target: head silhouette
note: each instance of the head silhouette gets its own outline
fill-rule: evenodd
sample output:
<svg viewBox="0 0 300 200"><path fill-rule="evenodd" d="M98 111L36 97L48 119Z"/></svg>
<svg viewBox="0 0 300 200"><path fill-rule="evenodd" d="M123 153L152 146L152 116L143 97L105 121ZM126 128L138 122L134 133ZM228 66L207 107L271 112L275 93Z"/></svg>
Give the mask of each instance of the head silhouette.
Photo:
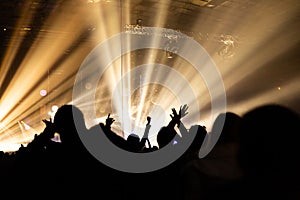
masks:
<svg viewBox="0 0 300 200"><path fill-rule="evenodd" d="M191 134L195 134L195 138L193 140L192 144L191 144L189 149L193 151L198 151L200 149L205 137L207 133L206 129L204 129L206 128L200 125L194 125L190 127L189 132Z"/></svg>
<svg viewBox="0 0 300 200"><path fill-rule="evenodd" d="M79 138L78 133L82 133L86 131L86 127L85 125L83 113L76 106L72 105L62 105L57 111L54 117L54 122L56 130L60 135L60 138L63 143L68 143L72 141L80 139Z"/></svg>
<svg viewBox="0 0 300 200"><path fill-rule="evenodd" d="M293 179L299 182L300 174L300 161L299 157L300 147L299 143L300 139L300 122L299 115L290 109L280 105L262 105L264 106L257 107L251 110L244 115L242 120L241 133L240 161L247 174L251 177L258 177L264 180L270 180L270 183L275 183L273 177L285 184L287 180L288 183L293 183Z"/></svg>
<svg viewBox="0 0 300 200"><path fill-rule="evenodd" d="M140 139L138 135L131 133L133 134L131 134L128 136L126 141L128 150L131 151L135 152L140 150L139 147Z"/></svg>
<svg viewBox="0 0 300 200"><path fill-rule="evenodd" d="M175 130L169 127L162 127L159 131L157 135L157 142L159 146L159 148L162 148L170 143L174 138L177 133Z"/></svg>
<svg viewBox="0 0 300 200"><path fill-rule="evenodd" d="M230 142L238 142L239 140L239 130L241 123L242 119L243 118L238 115L232 112L228 112L224 113L220 113L215 120L211 131L212 134L216 133L218 130L222 125L224 122L220 137L219 138L217 143L220 144L222 144Z"/></svg>

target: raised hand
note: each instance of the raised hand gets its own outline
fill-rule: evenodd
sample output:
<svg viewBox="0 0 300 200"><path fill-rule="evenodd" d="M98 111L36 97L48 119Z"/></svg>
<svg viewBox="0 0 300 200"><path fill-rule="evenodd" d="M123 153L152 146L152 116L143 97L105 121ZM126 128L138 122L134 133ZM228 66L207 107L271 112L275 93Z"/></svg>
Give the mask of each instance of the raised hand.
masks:
<svg viewBox="0 0 300 200"><path fill-rule="evenodd" d="M188 114L187 109L188 111L188 107L187 104L182 105L184 106L180 106L180 108L178 114L175 108L172 108L172 114L170 114L170 115L172 119L173 120L177 123L180 123L180 119L187 115Z"/></svg>
<svg viewBox="0 0 300 200"><path fill-rule="evenodd" d="M106 126L108 127L112 126L111 125L115 120L114 119L110 117L110 113L109 113L106 119Z"/></svg>
<svg viewBox="0 0 300 200"><path fill-rule="evenodd" d="M180 106L179 116L182 118L188 114L187 109L188 111L189 106L188 108L187 104L182 105L184 106Z"/></svg>
<svg viewBox="0 0 300 200"><path fill-rule="evenodd" d="M50 138L52 138L53 137L55 132L56 132L55 124L53 123L51 117L49 121L45 119L41 120L45 123L46 127L43 132L42 134Z"/></svg>
<svg viewBox="0 0 300 200"><path fill-rule="evenodd" d="M53 124L51 117L50 120L43 119L42 121L45 123L46 127L52 126Z"/></svg>
<svg viewBox="0 0 300 200"><path fill-rule="evenodd" d="M150 125L151 119L151 117L149 116L147 116L147 124L145 125Z"/></svg>

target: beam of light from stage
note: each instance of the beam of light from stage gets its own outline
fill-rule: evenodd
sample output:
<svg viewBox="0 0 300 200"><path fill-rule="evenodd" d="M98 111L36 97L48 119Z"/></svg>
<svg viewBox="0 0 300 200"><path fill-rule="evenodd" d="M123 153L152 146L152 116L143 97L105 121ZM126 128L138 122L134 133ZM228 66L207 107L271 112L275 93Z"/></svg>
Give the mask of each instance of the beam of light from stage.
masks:
<svg viewBox="0 0 300 200"><path fill-rule="evenodd" d="M5 138L5 142L1 142L0 147L0 151L9 152L11 152L16 151L22 146L20 145L27 146L28 143L31 142L34 136L35 135L39 133L39 132L27 124L23 121L19 121L17 126L11 129L7 129L5 130L9 137L6 140ZM16 136L14 133L15 133L15 130L13 129L21 130L21 135ZM2 137L1 140L3 140ZM1 127L4 128L6 127Z"/></svg>
<svg viewBox="0 0 300 200"><path fill-rule="evenodd" d="M22 142L23 144L27 144L27 143L31 142L35 134L36 135L40 133L23 121L19 121L18 123L22 133Z"/></svg>
<svg viewBox="0 0 300 200"><path fill-rule="evenodd" d="M1 61L0 74L1 74L0 79L0 85L3 85L4 78L9 75L8 73L11 66L19 49L21 44L25 37L24 32L23 35L21 33L23 24L25 24L30 23L27 21L30 21L33 16L28 16L30 15L28 11L28 4L24 4L22 8L20 16L15 26L16 28L13 33L12 35L12 39L10 40L5 54L4 53L4 58L2 62ZM0 120L2 115L0 113ZM19 40L18 40L14 38L19 38ZM19 36L22 35L21 37Z"/></svg>
<svg viewBox="0 0 300 200"><path fill-rule="evenodd" d="M242 6L229 1L225 1L221 5L217 5L214 9L199 14L192 26L194 30L206 33L208 38L203 39L202 44L210 52L212 57L216 63L224 79L225 86L228 87L237 83L242 79L256 70L269 60L272 59L282 52L288 46L295 43L298 39L299 31L289 31L285 32L285 30L296 30L289 26L297 17L299 6L290 6L294 3L279 2L274 4L267 1L257 4L253 3L249 3ZM219 55L220 45L226 46L219 35L237 37L237 41L230 41L234 43L230 51L235 55L230 59L225 59ZM247 12L237 12L241 15L236 16L235 9L247 9ZM220 12L220 10L225 11L219 18L215 18L215 12ZM271 47L266 51L262 50L267 46ZM198 24L201 24L200 31ZM208 14L212 11L212 15ZM214 22L214 26L210 25Z"/></svg>
<svg viewBox="0 0 300 200"><path fill-rule="evenodd" d="M156 67L150 64L145 64L143 69L134 74L129 74L139 69L135 65L128 73L120 77L120 73L110 73L122 68L122 56L129 52L136 53L143 52L143 49L152 48L159 50L165 55L163 50L165 41L167 37L163 34L166 29L148 27L153 31L153 35L142 37L146 40L141 40L141 36L128 33L121 33L98 45L89 55L81 67L77 75L77 81L73 93L73 100L74 104L81 108L89 102L93 102L95 96L91 95L86 95L85 89L81 87L86 83L84 79L88 80L93 84L97 83L101 77L103 80L106 74L110 80L120 79L120 83L116 86L113 81L109 83L109 87L114 88L113 98L111 103L112 109L112 114L117 116L120 123L123 123L121 127L125 138L135 130L140 130L131 128L142 127L137 121L138 112L143 113L144 116L151 114L153 107L146 105L151 102L151 98L147 98L149 88L144 90L144 80L150 80L150 83L158 84L162 88L170 89L175 95L171 95L165 90L161 89L155 96L161 99L162 105L158 106L162 109L154 117L158 119L168 116L171 113L165 114L174 107L178 109L180 105L187 104L191 108L189 112L194 118L188 118L186 125L189 126L192 124L199 124L200 118L199 119L200 112L199 108L195 109L192 106L198 106L198 101L194 96L199 96L201 88L186 94L187 88L192 88L189 83L188 79L182 73L176 72L180 75L175 76L171 71L178 71L173 66L168 68L173 69L169 72L162 72L162 67ZM222 92L217 84L218 83L222 85L213 62L212 63L209 56L198 43L190 38L179 34L174 31L169 30L171 34L178 34L180 41L178 42L180 53L186 61L185 71L189 71L194 66L194 70L199 74L198 78L202 76L207 86L211 90L209 95L213 99L219 96ZM221 106L213 105L211 114L215 115L216 109L222 110L226 101L222 97L220 101L213 101ZM123 49L122 42L120 44L120 39L126 39L128 37L133 49ZM89 116L88 121L95 119L95 112L93 106L88 108L85 113ZM156 136L157 132L162 126L167 124L153 127L151 136ZM156 44L152 42L160 39L164 42ZM194 47L198 52L192 51ZM150 71L156 72L146 74ZM187 82L180 82L181 79ZM216 116L210 116L211 119ZM198 88L203 86L197 85ZM128 81L131 85L127 85ZM148 106L149 110L145 110Z"/></svg>
<svg viewBox="0 0 300 200"><path fill-rule="evenodd" d="M227 91L243 82L247 78L273 61L299 44L299 29L295 29L299 23L294 23L298 21L299 4L295 5L294 1L289 1L292 3L280 2L274 4L267 1L258 4L252 3L244 4L242 8L240 4L235 4L229 1L225 1L221 5L217 5L213 10L201 13L195 20L193 30L203 33L207 33L207 38L202 36L201 44L210 52L212 57L218 66L223 78L225 87ZM233 37L238 36L236 41L230 41L234 44L229 48L233 55L230 59L225 59L219 55L220 45L226 46L220 35ZM251 94L247 94L249 97L249 101L256 104L246 103L231 105L227 108L240 114L260 103L252 98ZM281 98L275 99L266 97L267 92L261 95L265 98L255 98L261 99L263 103L272 102L276 101L282 103ZM219 12L220 10L225 11L219 18L212 18L211 16L215 17L214 12ZM235 10L238 9L247 9L247 12L237 12L242 15L237 16ZM207 14L213 11L212 15ZM242 108L236 105L243 105ZM214 26L210 25L214 22ZM197 24L201 24L200 28Z"/></svg>
<svg viewBox="0 0 300 200"><path fill-rule="evenodd" d="M18 53L16 47L20 46L20 42L12 39L4 57L4 61L1 67L2 72L7 74L11 64L14 59L21 59L15 73L6 88L2 88L3 92L0 105L0 121L8 127L16 127L17 122L23 119L27 114L37 111L37 116L43 117L38 112L42 105L46 105L52 101L55 97L50 97L53 88L55 88L59 85L64 83L64 78L76 71L87 47L83 46L75 52L69 52L72 46L86 30L87 32L86 19L81 16L89 16L89 11L84 3L81 7L77 4L76 8L80 8L75 11L73 7L67 3L59 5L59 9L53 9L47 17L36 34L34 38L30 38L31 45L26 53L23 57L15 57ZM1 130L1 143L6 143L7 141L14 142L8 138L13 137L16 144L21 131L16 128L8 133ZM58 80L52 79L50 84L49 77L52 76L56 74L51 74L51 70L62 71ZM34 16L30 17L22 15L18 24L21 27L25 20L29 19L33 20ZM38 92L42 89L46 89L48 93L45 97L41 97ZM26 29L24 35L29 34L32 29ZM17 30L15 34L20 34L19 27L16 27ZM69 57L69 60L64 59L63 57Z"/></svg>
<svg viewBox="0 0 300 200"><path fill-rule="evenodd" d="M204 79L211 97L211 118L220 112L225 111L226 105L226 97L221 77L214 63L206 52L199 43L186 35L173 31L175 30L153 27L147 27L149 31L147 35L133 34L122 32L111 37L101 43L89 53L78 71L73 89L73 103L80 108L82 104L86 104L86 102L95 102L96 93L99 81L108 70L114 66L114 62L121 62L122 56L132 52L138 52L147 49L165 50L165 43L168 42L168 38L165 33L168 32L167 35L178 34L179 38L177 45L179 46L177 54L190 63L198 73ZM196 95L186 78L175 69L166 64L158 65L146 63L147 64L135 66L127 73L135 73L128 76L125 74L120 77L120 82L114 89L111 105L112 105L112 113L117 115L120 122L130 122L122 125L122 130L126 135L130 134L132 130L128 128L134 120L130 115L134 109L131 104L130 108L127 102L137 102L138 105L142 99L143 86L149 84L158 84L174 93L175 98L169 98L173 95L166 96L167 91L158 96L164 96L164 103L169 103L178 110L179 105L187 104L190 107L189 112L199 114L194 118L199 121L200 117L199 107L193 108L190 106L198 106ZM87 138L81 138L89 151L98 159L108 165L112 164L119 169L120 165L123 171L143 171L153 170L153 166L149 166L149 163L145 163L144 155L131 154L111 144L103 134L96 134L95 137L100 137L91 139ZM165 148L160 151L164 154L163 158L154 153L148 155L155 156L156 161L154 168L162 167L162 164L166 164L166 158L168 162L184 152L177 152L170 157L170 152L164 152ZM85 113L85 119L89 121L93 120L98 117L94 106L90 106ZM156 76L152 76L149 82L145 83L146 78L140 78L148 75L144 69L146 67L156 72ZM213 140L213 144L205 145L204 150L199 150L199 157L205 156L215 144ZM86 81L90 81L93 95L86 96L84 86ZM123 48L122 41L128 39L131 45L129 49ZM131 78L132 87L126 87L128 77ZM162 107L163 116L166 110L171 110L170 107ZM134 159L127 162L128 166L124 165L124 159ZM119 73L115 74L109 73L109 76L120 76ZM137 106L136 109L142 108L144 113L144 106L141 107ZM146 102L141 102L144 104L151 99L145 98ZM115 101L123 106L114 105ZM157 44L152 41L162 40ZM219 134L223 128L220 126ZM186 149L191 144L186 144ZM108 47L113 51L107 51ZM186 66L186 70L189 70L189 66ZM151 110L145 112L151 114ZM172 144L166 146L171 148ZM152 158L148 160L152 163ZM216 135L215 140L219 137ZM159 129L162 127L154 127ZM114 162L118 159L118 163ZM125 96L122 94L129 94ZM196 102L194 104L189 102ZM137 162L139 166L136 166Z"/></svg>
<svg viewBox="0 0 300 200"><path fill-rule="evenodd" d="M4 59L2 63L1 61L0 73L1 71L0 81L1 89L4 90L3 86L3 82L5 77L9 76L9 70L16 56L20 46L25 37L24 31L23 34L19 40L13 39L22 34L23 29L22 28L23 24L28 24L32 18L33 16L33 12L32 15L29 14L28 9L29 5L25 4L22 9L20 17L15 27L16 27L15 31L13 33L12 38L9 42L8 47L5 54L4 55ZM13 99L9 99L10 104L5 104L5 102L3 102L5 95L2 95L0 104L1 108L0 117L0 121L3 121L3 119L9 111L12 108L10 107L15 105L12 100Z"/></svg>
<svg viewBox="0 0 300 200"><path fill-rule="evenodd" d="M129 30L125 30L133 34L145 34L144 26L147 26L148 19L143 19L139 17L139 14L135 15L133 9L128 9L130 8L125 6L125 8L122 12L122 24ZM140 55L144 52L138 51L136 55L134 54L129 54L122 59L121 64L121 73L123 74L128 73L131 67L140 63L153 63L157 57L157 51L149 50L148 54ZM153 21L153 27L165 27L167 20L167 12L164 11L169 9L171 1L164 1L159 4L154 5L158 6L157 13L154 17ZM143 109L132 109L138 112L133 111L132 114L134 113L135 117L135 123L132 128L139 126L143 123L145 123L146 115L147 113L143 112L142 113ZM140 102L138 105L138 107L142 107L147 110L148 110L143 103L145 100L145 94L150 94L148 93L154 92L144 88L143 90L145 93L139 93L141 94L139 98ZM126 48L128 48L129 43L127 39L126 41L122 41L122 45ZM146 68L147 74L153 73L153 70ZM125 84L127 84L130 88L130 76ZM144 77L139 77L142 79L146 79L145 82L147 82L149 75ZM152 43L159 43L161 40L153 40ZM130 4L130 1L125 1L124 4ZM135 107L137 106L131 106L129 101L129 107ZM127 104L124 101L123 104ZM133 18L136 17L136 19Z"/></svg>
<svg viewBox="0 0 300 200"><path fill-rule="evenodd" d="M260 20L260 23L256 23L250 26L250 21L248 26L249 30L253 30L253 32L249 31L249 35L244 37L249 39L249 41L244 41L244 43L240 44L239 52L242 56L237 57L235 60L235 64L233 64L227 69L223 72L225 81L228 88L228 90L231 86L236 84L246 77L260 68L264 65L282 54L295 45L295 41L299 34L299 31L289 31L283 34L282 35L283 30L291 28L287 22L291 21L295 16L296 10L292 9L289 9L289 12L285 13L284 17L282 17L282 14L274 13L271 15L266 15L269 17L263 17L266 16L264 11L257 17L265 20ZM261 29L261 27L270 27L267 29L262 29L259 34L262 35L258 38L255 38L254 33L252 33L258 29Z"/></svg>
<svg viewBox="0 0 300 200"><path fill-rule="evenodd" d="M262 92L264 93L259 93L248 99L239 102L233 105L228 105L228 109L232 111L241 115L254 108L265 104L279 104L287 107L291 107L290 106L288 102L293 98L294 94L300 94L300 81L299 77L296 77L296 78L289 80L284 84L277 87L274 87L267 91Z"/></svg>
<svg viewBox="0 0 300 200"><path fill-rule="evenodd" d="M13 126L15 127L8 128L4 125L6 124L2 124L2 128L0 128L0 131L6 134L2 134L1 136L0 151L7 152L12 152L18 150L20 147L21 143L19 143L20 140L20 136L16 136L16 134L15 133L20 131L20 129L19 125Z"/></svg>
<svg viewBox="0 0 300 200"><path fill-rule="evenodd" d="M151 115L146 110L150 110L154 108L148 103L144 103L147 101L146 96L150 95L154 97L153 100L155 97L155 90L148 90L149 87L144 87L142 90L142 85L140 85L140 91L139 108L136 117L136 122L133 127L141 127L145 126L147 117L147 115ZM171 6L171 2L170 0L166 0L166 1L161 2L158 7L157 13L154 17L154 21L152 26L157 27L166 27L167 20L167 14L166 10L169 10L170 4ZM148 54L144 55L143 60L144 63L152 63L157 62L156 60L161 52L153 50L148 50ZM149 82L151 78L151 76L155 76L155 71L149 67L148 66L145 70L145 72L146 76L140 76L140 81L142 81L141 79L145 79L144 82ZM161 40L153 40L153 45L157 44L161 42ZM157 103L154 107L155 107L159 108ZM154 119L159 116L157 116L153 115ZM145 22L148 19L144 19ZM154 113L152 110L151 114ZM148 24L144 24L145 26ZM166 120L161 119L164 121ZM134 131L137 132L137 130Z"/></svg>
<svg viewBox="0 0 300 200"><path fill-rule="evenodd" d="M299 29L295 29L297 17L299 12L299 6L292 7L285 2L278 2L278 4L269 5L269 3L265 4L266 9L258 9L255 7L248 12L243 21L243 24L237 22L237 26L233 30L233 34L240 35L244 32L243 41L240 41L238 50L235 57L231 63L230 60L226 66L226 62L220 62L219 66L225 65L225 66L219 70L222 71L225 86L227 91L241 83L250 76L258 72L258 70L273 66L274 72L279 65L283 67L283 62L286 62L283 57L288 57L287 53L291 54L299 43ZM284 104L283 98L284 99L288 102L288 98L291 99L293 95L287 91L294 91L296 95L299 91L292 85L298 85L297 80L293 79L294 83L284 80L288 86L284 86L285 90L278 93L278 91L271 89L264 93L260 93L261 96L254 95L249 94L249 99L230 106L228 108L241 114L256 106L267 103L277 103ZM271 74L267 74L265 86L268 81L277 82L279 86L283 80L279 81L286 72L282 72L282 74L275 76ZM285 65L286 71L293 67ZM288 96L283 97L282 94L286 94ZM276 60L280 60L279 64ZM298 63L290 63L293 65ZM253 23L254 20L258 23Z"/></svg>
<svg viewBox="0 0 300 200"><path fill-rule="evenodd" d="M116 93L114 98L111 98L112 111L114 111L111 116L118 116L123 120L114 122L117 123L125 123L122 128L129 131L124 134L122 129L117 130L126 138L131 132L131 130L142 137L147 115L153 117L153 122L155 126L151 129L151 136L156 135L160 127L167 124L170 119L169 115L173 107L177 109L181 106L176 97L180 93L187 97L190 95L185 95L187 83L180 82L180 78L184 78L184 80L191 80L188 76L186 77L184 72L191 70L192 73L188 73L190 77L191 74L195 75L196 71L186 61L179 62L186 65L178 72L177 78L174 78L174 74L170 73L161 73L160 69L152 63L144 64L143 71L139 70L139 73L132 74L137 68L136 66L132 66L130 70L122 77L116 71L122 67L121 62L124 59L119 59L110 65L106 70L103 76L99 82L99 88L96 95L96 102L101 102L110 101L106 96L111 96L114 89ZM192 92L199 96L199 91L202 91L205 84L202 80L202 76L193 76L192 82L194 86L190 86L196 90ZM74 101L80 101L85 98L92 95L92 91L87 90L77 97ZM82 101L82 103L78 106L82 109L88 108L93 102ZM175 87L175 95L162 85L171 85ZM192 99L186 99L185 103L193 107L195 103L198 104L198 102L192 102ZM200 119L190 119L187 127L193 123L198 123ZM110 88L110 93L102 94L106 87ZM195 111L198 115L199 110L192 110L189 115L193 117ZM102 116L98 117L98 119L104 119L108 113L102 113ZM114 83L114 80L118 80L119 90L115 90L117 84ZM93 121L87 126L90 127L95 125L95 121ZM144 83L150 82L154 82L152 85L145 85ZM124 113L129 115L129 117L122 118ZM86 73L91 76L91 70L87 70ZM170 67L174 70L178 70L175 67ZM162 50L160 53L165 54ZM92 81L92 77L88 78ZM162 84L154 84L156 82ZM200 101L203 101L202 96ZM139 119L139 116L144 116ZM95 64L91 63L91 66ZM143 113L140 115L137 113ZM110 84L105 84L106 82Z"/></svg>

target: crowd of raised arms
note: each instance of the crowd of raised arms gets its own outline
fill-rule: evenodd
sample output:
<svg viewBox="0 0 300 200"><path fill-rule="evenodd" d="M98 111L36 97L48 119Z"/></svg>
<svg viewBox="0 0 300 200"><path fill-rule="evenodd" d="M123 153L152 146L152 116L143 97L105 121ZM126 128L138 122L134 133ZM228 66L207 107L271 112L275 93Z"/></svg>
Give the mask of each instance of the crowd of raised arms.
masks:
<svg viewBox="0 0 300 200"><path fill-rule="evenodd" d="M298 113L282 105L268 104L253 108L242 115L231 112L220 113L215 120L211 130L207 131L204 125L196 124L186 128L182 120L188 113L188 105L182 105L179 109L171 109L171 118L168 124L160 129L157 134L157 146L153 146L149 140L148 135L151 128L151 117L147 116L147 122L142 139L138 135L132 134L125 138L115 133L111 127L115 120L108 114L105 123L100 123L90 128L86 128L83 114L80 109L73 105L64 105L59 108L54 117L53 122L49 120L43 120L45 127L44 131L36 135L32 141L26 146L21 146L18 151L10 154L1 151L0 158L0 173L1 193L10 197L19 197L60 198L109 199L120 199L124 200L147 199L185 200L228 199L300 199L300 118ZM140 173L132 173L120 171L102 163L89 152L82 141L82 137L93 137L98 134L104 134L112 144L123 150L135 153L141 153L158 152L169 144L173 148L180 148L185 140L192 140L191 144L180 157L170 164L157 170ZM198 153L203 143L213 136L222 122L224 123L220 136L211 151L203 158L199 158ZM52 141L55 133L59 133L61 142Z"/></svg>

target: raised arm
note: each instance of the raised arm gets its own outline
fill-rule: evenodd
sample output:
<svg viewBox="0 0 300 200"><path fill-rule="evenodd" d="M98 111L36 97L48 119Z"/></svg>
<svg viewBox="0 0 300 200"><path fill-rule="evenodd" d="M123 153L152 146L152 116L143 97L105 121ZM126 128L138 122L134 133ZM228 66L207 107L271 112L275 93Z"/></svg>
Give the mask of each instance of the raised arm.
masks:
<svg viewBox="0 0 300 200"><path fill-rule="evenodd" d="M175 125L178 125L180 128L180 124L181 118L182 118L188 114L187 109L188 111L188 107L186 103L185 105L179 107L181 108L179 109L178 114L175 108L172 108L172 114L170 114L171 118L172 118L168 125L166 127L162 127L158 133L157 136L157 141L160 149L161 148L165 146L170 142L175 139L176 141L175 137L179 137L176 130L175 129Z"/></svg>
<svg viewBox="0 0 300 200"><path fill-rule="evenodd" d="M107 138L113 143L117 146L121 148L125 149L126 145L126 140L122 137L113 131L111 130L111 126L115 120L114 118L110 117L110 113L109 113L106 119L105 123L106 124L102 123L99 124Z"/></svg>
<svg viewBox="0 0 300 200"><path fill-rule="evenodd" d="M107 129L111 129L111 126L115 120L114 119L110 117L110 113L109 113L106 119L106 123L105 126Z"/></svg>
<svg viewBox="0 0 300 200"><path fill-rule="evenodd" d="M182 118L188 114L187 109L188 111L188 107L187 104L182 105L184 106L180 106L180 108L178 114L175 108L172 108L172 114L170 114L171 118L172 118L168 125L168 127L173 128L174 128L176 124L179 128L181 123L181 118Z"/></svg>
<svg viewBox="0 0 300 200"><path fill-rule="evenodd" d="M51 119L49 121L45 119L43 120L42 120L45 124L46 126L42 133L38 134L40 135L35 135L34 139L27 145L27 148L43 148L49 144L50 141L51 143L51 138L53 138L56 131L55 126Z"/></svg>
<svg viewBox="0 0 300 200"><path fill-rule="evenodd" d="M179 125L178 123L177 125L182 136L182 137L186 137L184 136L188 135L188 131L183 123L180 121Z"/></svg>

